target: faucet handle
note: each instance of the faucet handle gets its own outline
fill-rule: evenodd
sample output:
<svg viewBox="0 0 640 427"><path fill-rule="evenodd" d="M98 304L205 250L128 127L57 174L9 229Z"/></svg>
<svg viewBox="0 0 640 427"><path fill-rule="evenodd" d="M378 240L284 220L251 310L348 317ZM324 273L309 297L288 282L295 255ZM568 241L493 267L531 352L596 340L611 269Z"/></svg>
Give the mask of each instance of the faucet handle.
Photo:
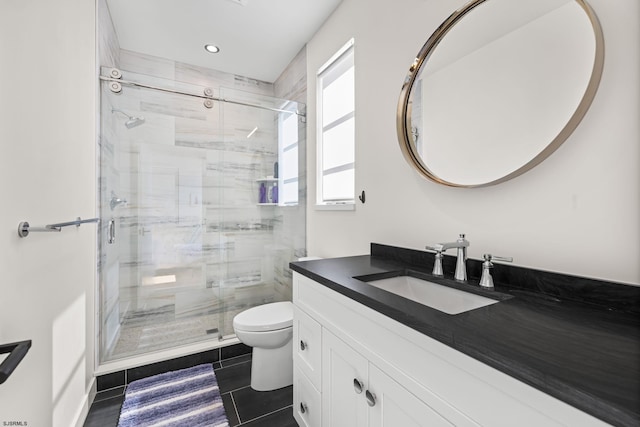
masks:
<svg viewBox="0 0 640 427"><path fill-rule="evenodd" d="M426 246L425 249L436 252L434 264L432 272L433 276L442 277L445 275L443 274L442 261L443 257L442 252L445 250L441 244L437 244L432 246Z"/></svg>
<svg viewBox="0 0 640 427"><path fill-rule="evenodd" d="M479 285L483 288L491 290L494 289L493 279L490 273L490 269L494 267L492 261L510 262L514 261L512 257L506 257L494 256L491 254L484 254L483 257L484 258L482 274Z"/></svg>
<svg viewBox="0 0 640 427"><path fill-rule="evenodd" d="M511 257L505 257L495 256L491 254L483 254L483 256L484 260L489 262L493 261L508 262L513 262L513 258Z"/></svg>

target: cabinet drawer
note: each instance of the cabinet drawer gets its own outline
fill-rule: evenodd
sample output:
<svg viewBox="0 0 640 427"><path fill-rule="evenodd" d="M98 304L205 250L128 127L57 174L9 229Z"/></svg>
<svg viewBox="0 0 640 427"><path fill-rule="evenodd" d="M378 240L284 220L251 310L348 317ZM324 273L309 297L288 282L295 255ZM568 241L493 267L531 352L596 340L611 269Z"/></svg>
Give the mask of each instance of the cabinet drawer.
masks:
<svg viewBox="0 0 640 427"><path fill-rule="evenodd" d="M294 306L293 340L294 365L303 372L317 389L321 390L321 379L322 329L320 324L299 308Z"/></svg>
<svg viewBox="0 0 640 427"><path fill-rule="evenodd" d="M309 379L301 370L294 368L294 381L293 388L294 392L293 401L293 409L294 417L300 427L321 427L321 394L313 385Z"/></svg>

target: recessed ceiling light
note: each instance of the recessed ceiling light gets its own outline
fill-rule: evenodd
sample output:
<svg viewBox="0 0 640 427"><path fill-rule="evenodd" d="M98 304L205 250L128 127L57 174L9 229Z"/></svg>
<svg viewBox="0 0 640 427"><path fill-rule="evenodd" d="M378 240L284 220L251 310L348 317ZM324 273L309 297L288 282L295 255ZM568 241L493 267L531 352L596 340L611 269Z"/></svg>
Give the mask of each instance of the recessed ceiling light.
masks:
<svg viewBox="0 0 640 427"><path fill-rule="evenodd" d="M220 50L221 49L217 46L209 44L206 44L204 47L207 52L212 53L218 53Z"/></svg>

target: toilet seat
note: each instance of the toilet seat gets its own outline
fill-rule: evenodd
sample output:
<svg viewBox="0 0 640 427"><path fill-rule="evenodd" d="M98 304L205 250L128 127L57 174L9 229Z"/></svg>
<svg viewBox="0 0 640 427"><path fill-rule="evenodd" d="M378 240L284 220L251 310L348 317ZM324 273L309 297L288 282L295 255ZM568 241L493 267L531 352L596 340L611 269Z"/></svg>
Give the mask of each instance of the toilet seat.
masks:
<svg viewBox="0 0 640 427"><path fill-rule="evenodd" d="M292 327L293 323L293 304L289 301L284 302L270 303L254 307L244 311L235 316L233 320L233 326L235 330L254 332L261 332L272 331Z"/></svg>

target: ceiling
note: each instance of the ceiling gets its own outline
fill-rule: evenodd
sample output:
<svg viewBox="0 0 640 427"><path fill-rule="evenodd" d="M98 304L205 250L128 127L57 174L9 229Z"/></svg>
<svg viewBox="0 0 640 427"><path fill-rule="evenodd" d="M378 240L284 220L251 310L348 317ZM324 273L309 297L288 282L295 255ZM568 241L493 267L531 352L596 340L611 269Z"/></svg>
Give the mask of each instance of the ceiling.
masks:
<svg viewBox="0 0 640 427"><path fill-rule="evenodd" d="M121 48L270 82L274 82L284 69L339 4L342 0L107 0ZM204 48L205 43L219 46L220 52L216 54L207 53Z"/></svg>

